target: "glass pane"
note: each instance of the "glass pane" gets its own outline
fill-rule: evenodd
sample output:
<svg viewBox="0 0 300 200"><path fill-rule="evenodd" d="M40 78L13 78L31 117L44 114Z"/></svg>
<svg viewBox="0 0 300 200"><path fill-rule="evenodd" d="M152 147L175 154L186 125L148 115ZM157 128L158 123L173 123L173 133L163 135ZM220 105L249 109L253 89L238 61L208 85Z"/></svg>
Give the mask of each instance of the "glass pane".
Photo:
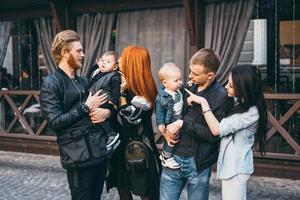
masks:
<svg viewBox="0 0 300 200"><path fill-rule="evenodd" d="M300 36L299 38L300 30L300 20L290 20L288 21L280 21L280 50L279 54L280 60L280 83L282 86L281 91L283 92L300 93Z"/></svg>

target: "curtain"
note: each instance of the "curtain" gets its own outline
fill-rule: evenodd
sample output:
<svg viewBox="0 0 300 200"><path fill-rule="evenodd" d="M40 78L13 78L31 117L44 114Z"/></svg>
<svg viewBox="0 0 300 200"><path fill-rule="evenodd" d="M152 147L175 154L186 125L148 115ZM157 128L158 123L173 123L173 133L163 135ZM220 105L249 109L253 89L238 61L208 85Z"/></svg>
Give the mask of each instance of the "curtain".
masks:
<svg viewBox="0 0 300 200"><path fill-rule="evenodd" d="M207 3L205 11L206 15L205 30L205 47L213 49L219 56L221 60L221 66L217 73L217 78L222 84L226 83L228 77L231 69L237 63L247 32L250 21L252 16L252 12L255 4L254 0L242 0L244 1L224 2L219 2Z"/></svg>
<svg viewBox="0 0 300 200"><path fill-rule="evenodd" d="M11 32L12 24L11 22L0 22L0 67L4 67L1 65L3 65L6 53L9 40Z"/></svg>
<svg viewBox="0 0 300 200"><path fill-rule="evenodd" d="M148 49L151 59L152 71L157 87L160 83L157 72L160 67L166 62L174 62L182 70L183 76L183 80L186 81L188 75L187 64L189 57L189 42L186 28L183 7L179 8L174 8L126 12L118 13L116 33L116 48L119 53L121 53L122 49L129 45L135 45L142 46Z"/></svg>
<svg viewBox="0 0 300 200"><path fill-rule="evenodd" d="M89 69L95 62L96 58L98 58L105 52L109 50L111 40L114 18L115 20L115 13L104 14L98 13L96 14L84 14L77 18L77 30L80 35L85 54L84 62L83 63L83 67L80 73L81 75L86 76L88 73Z"/></svg>
<svg viewBox="0 0 300 200"><path fill-rule="evenodd" d="M57 67L55 62L52 56L51 51L52 42L54 37L56 33L55 24L55 20L54 22L53 18L40 18L34 20L34 24L37 32L38 40L40 44L41 50L44 57L45 63L48 73L54 72Z"/></svg>

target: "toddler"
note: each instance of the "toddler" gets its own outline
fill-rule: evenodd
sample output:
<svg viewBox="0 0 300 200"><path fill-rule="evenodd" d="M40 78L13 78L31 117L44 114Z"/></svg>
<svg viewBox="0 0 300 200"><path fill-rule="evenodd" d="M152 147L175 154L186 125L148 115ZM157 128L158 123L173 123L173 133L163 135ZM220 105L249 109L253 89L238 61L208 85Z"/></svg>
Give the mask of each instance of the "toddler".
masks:
<svg viewBox="0 0 300 200"><path fill-rule="evenodd" d="M158 127L159 131L164 134L166 130L166 126L171 123L177 120L182 118L183 101L182 94L180 91L182 84L182 77L180 69L173 63L165 63L160 69L158 73L160 79L162 84L159 89L158 94L156 98L156 120ZM173 157L174 145L169 143L165 141L163 147L163 153L160 157L163 166L173 169L177 169L181 167L180 166Z"/></svg>
<svg viewBox="0 0 300 200"><path fill-rule="evenodd" d="M90 78L90 85L91 83L90 91L93 94L100 90L103 92L107 93L108 99L108 107L111 106L112 108L111 110L117 111L120 95L120 89L121 79L120 75L118 71L118 61L117 63L118 56L116 52L112 51L108 51L103 54L101 58L96 60L98 67L92 74ZM120 140L118 140L119 134L112 129L109 121L106 121L99 124L105 129L108 134L108 140L106 146L107 149L116 148L120 144Z"/></svg>

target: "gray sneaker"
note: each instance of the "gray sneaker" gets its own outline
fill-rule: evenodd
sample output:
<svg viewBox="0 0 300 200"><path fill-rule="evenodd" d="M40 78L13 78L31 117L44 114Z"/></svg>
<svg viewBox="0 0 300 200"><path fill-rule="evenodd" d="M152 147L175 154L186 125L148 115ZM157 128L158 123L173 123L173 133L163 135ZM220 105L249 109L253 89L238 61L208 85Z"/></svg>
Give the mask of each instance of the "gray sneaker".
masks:
<svg viewBox="0 0 300 200"><path fill-rule="evenodd" d="M174 157L167 158L162 155L159 156L159 157L161 161L162 165L162 166L167 167L171 169L179 169L181 167L179 163L177 163L177 162L174 158Z"/></svg>

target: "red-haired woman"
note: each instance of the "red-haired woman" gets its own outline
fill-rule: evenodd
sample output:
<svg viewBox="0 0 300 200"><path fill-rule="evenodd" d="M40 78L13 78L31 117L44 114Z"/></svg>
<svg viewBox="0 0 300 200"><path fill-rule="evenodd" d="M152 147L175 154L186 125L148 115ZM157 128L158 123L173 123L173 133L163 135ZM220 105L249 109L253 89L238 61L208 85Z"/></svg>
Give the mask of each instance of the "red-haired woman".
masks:
<svg viewBox="0 0 300 200"><path fill-rule="evenodd" d="M135 46L128 46L123 51L119 60L119 66L120 70L123 74L121 88L121 99L120 101L121 107L117 117L118 117L119 130L121 139L121 144L115 152L111 161L111 171L107 181L107 185L108 189L112 187L117 187L120 198L122 200L132 199L132 193L139 196L144 200L155 200L159 198L159 176L160 162L158 162L158 152L154 140L153 130L151 118L157 93L157 89L151 73L151 65L149 53L146 48ZM131 139L137 137L143 137L145 142L149 141L151 156L150 169L139 171L130 171L133 169L126 169L125 153L125 148Z"/></svg>

